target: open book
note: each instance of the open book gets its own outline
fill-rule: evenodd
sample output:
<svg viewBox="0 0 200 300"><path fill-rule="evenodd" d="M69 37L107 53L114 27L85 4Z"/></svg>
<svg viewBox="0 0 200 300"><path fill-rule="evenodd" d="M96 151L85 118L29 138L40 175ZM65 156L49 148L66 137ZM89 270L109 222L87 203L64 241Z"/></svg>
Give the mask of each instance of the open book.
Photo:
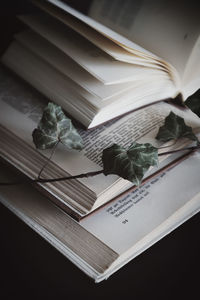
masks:
<svg viewBox="0 0 200 300"><path fill-rule="evenodd" d="M183 4L180 9L176 2L156 1L143 1L139 3L128 1L94 1L89 12L90 17L84 15L71 8L61 1L57 0L34 1L41 10L38 14L21 16L20 19L26 24L29 29L16 35L14 40L2 58L3 63L13 70L46 96L60 105L71 115L87 128L91 128L141 107L164 99L173 98L180 94L184 100L200 87L200 64L199 60L200 30L200 21L195 16L195 7L191 10L187 3L186 11Z"/></svg>
<svg viewBox="0 0 200 300"><path fill-rule="evenodd" d="M63 144L58 146L50 163L47 165L42 174L42 178L54 178L70 176L94 171L98 171L102 169L102 163L101 159L103 150L115 143L128 148L133 141L140 143L149 142L158 147L162 144L156 142L155 137L166 116L172 111L180 116L184 117L186 124L194 128L199 128L200 121L198 117L189 110L186 111L164 102L155 104L133 112L117 120L110 122L103 126L90 131L79 128L77 128L83 140L84 149L81 152L67 151ZM50 150L38 151L33 144L32 133L36 127L42 115L42 111L47 103L47 99L45 99L34 90L14 76L10 74L2 68L0 68L0 118L1 122L0 127L0 157L8 162L30 178L35 179L38 175L50 154ZM133 187L132 183L115 175L106 176L101 174L93 177L69 180L58 182L38 183L38 187L44 192L58 205L70 214L79 219L85 216L120 194ZM183 147L188 140L183 140L178 143L174 144L167 148L168 151L179 147ZM146 176L151 176L149 175L160 170L157 167L149 171ZM165 160L167 156L160 156L160 162ZM167 149L159 149L160 153ZM172 154L171 158L173 161L174 157Z"/></svg>
<svg viewBox="0 0 200 300"><path fill-rule="evenodd" d="M133 193L119 199L103 208L94 214L89 216L78 223L29 185L23 186L1 187L0 192L0 201L12 211L34 230L50 243L84 272L98 282L108 278L112 274L122 267L122 266L169 233L182 223L199 211L200 207L200 180L199 173L200 155L197 153L184 161L176 167L164 173ZM12 173L9 169L1 164L0 167L0 181L15 180L16 174Z"/></svg>

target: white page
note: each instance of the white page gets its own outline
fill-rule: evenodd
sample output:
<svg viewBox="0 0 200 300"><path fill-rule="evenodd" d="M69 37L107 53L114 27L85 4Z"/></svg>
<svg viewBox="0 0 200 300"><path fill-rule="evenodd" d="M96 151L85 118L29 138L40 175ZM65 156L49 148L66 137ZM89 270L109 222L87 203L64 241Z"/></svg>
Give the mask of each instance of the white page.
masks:
<svg viewBox="0 0 200 300"><path fill-rule="evenodd" d="M57 82L60 84L64 80L68 97L70 93L77 97L77 102L81 95L83 103L79 102L79 107L81 109L86 110L86 106L91 109L91 120L93 117L94 113L103 108L105 115L109 110L111 111L116 111L120 106L124 108L127 107L126 111L131 110L134 103L141 100L145 95L147 100L146 102L150 103L150 97L153 91L154 95L152 101L174 96L175 88L169 80L167 75L161 79L155 76L151 76L148 80L135 80L132 84L128 83L116 85L105 85L101 84L101 91L100 88L100 84L96 85L92 85L93 91L92 95L90 92L91 89L89 84L91 81L87 82L87 79L91 77L94 79L90 74L86 72L60 51L52 45L41 38L35 37L35 33L29 31L21 33L16 36L16 39L25 46L25 48L21 47L21 45L13 42L11 47L8 51L13 53L8 54L17 61L21 61L23 56L23 65L26 61L26 66L23 67L24 70L32 69L32 77L41 77L41 64L44 70L44 61L46 61L58 71L65 75L63 79L59 78L56 81L56 74L55 69L52 75L55 81L54 90ZM94 96L94 90L96 86L98 91L104 95L107 93L107 98L98 98ZM160 91L167 91L169 83L171 87L171 91L164 98L164 94L159 94ZM37 58L31 54L33 53L45 60L38 63L35 59ZM119 93L109 94L108 91L116 90L114 88L116 86ZM47 82L51 73L48 68L48 77L45 81ZM120 86L121 86L127 89L119 92ZM40 73L36 75L37 71L37 64L40 71ZM32 65L35 67L34 76ZM114 110L111 107L114 101ZM119 108L119 115L121 112L121 108ZM27 52L26 48L31 50ZM93 79L92 83L96 84ZM126 106L122 104L126 102ZM101 118L103 122L103 118L101 114ZM22 68L22 63L19 64ZM18 59L16 56L18 52ZM25 79L28 77L24 75ZM112 119L112 115L111 117L108 119ZM87 114L83 111L85 115Z"/></svg>
<svg viewBox="0 0 200 300"><path fill-rule="evenodd" d="M118 253L122 253L126 251L169 218L171 216L179 209L189 202L194 196L198 194L199 208L200 210L200 180L199 175L200 154L198 153L190 157L174 168L164 173L159 177L150 181L150 182L128 195L107 205L91 215L85 218L81 221L81 225L90 232L103 241Z"/></svg>
<svg viewBox="0 0 200 300"><path fill-rule="evenodd" d="M54 85L55 91L57 86L60 86L60 93L63 92L63 96L68 91L67 95L72 95L77 96L77 102L80 97L84 103L85 111L90 108L92 112L92 117L96 113L101 106L100 99L96 97L83 88L70 77L67 71L67 66L66 64L65 72L61 73L57 72L57 70L60 71L59 69L63 70L62 65L62 57L58 56L58 62L60 63L55 70L51 68L57 61L55 58L55 54L51 53L50 48L46 48L46 52L41 46L41 43L37 44L32 48L32 44L29 43L30 47L30 51L25 47L21 43L14 41L8 50L10 57L12 57L14 63L17 65L14 60L20 61L20 65L26 74L27 70L32 70L32 77L36 76L37 78L42 77L44 81L45 75L43 78L42 74L49 74L48 78L52 78L55 80ZM36 55L35 57L34 48L35 46L37 49ZM45 57L47 58L43 61L40 57ZM64 60L64 63L67 63L67 60ZM59 76L56 79L56 74ZM27 43L30 41L28 39ZM46 65L46 61L48 62ZM37 75L35 74L40 73Z"/></svg>
<svg viewBox="0 0 200 300"><path fill-rule="evenodd" d="M70 27L90 41L99 48L117 60L118 60L135 64L152 67L160 69L165 69L165 68L160 61L160 64L155 60L145 56L141 55L135 55L126 50L122 47L115 43L110 39L107 38L91 27L79 19L62 10L58 10L57 7L50 6L45 2L41 2L43 3L38 3L39 7L45 10L49 14L56 18L65 24Z"/></svg>
<svg viewBox="0 0 200 300"><path fill-rule="evenodd" d="M137 44L131 41L107 27L103 25L91 18L81 13L59 0L45 0L47 1L55 6L60 8L64 11L65 11L71 15L82 21L101 33L108 37L115 42L120 45L123 45L129 47L139 53L144 54L151 57L157 58L155 55L146 49L143 48ZM37 0L34 1L37 3Z"/></svg>
<svg viewBox="0 0 200 300"><path fill-rule="evenodd" d="M105 274L100 274L91 267L98 257L100 262L102 254L105 257L110 251L104 240L95 240L95 237L90 235L81 225L77 223L55 206L31 186L24 186L22 190L19 186L14 186L10 188L5 187L1 189L0 196L0 201L5 205L19 217L29 226L50 243L84 272L98 281L105 279L106 278L129 261L125 259L121 264L114 268L110 268ZM172 220L173 224L171 230L182 222L193 215L199 209L198 204L200 198L197 194L191 201L197 203L191 207L186 204L185 207L185 218L184 216L176 222L177 216ZM168 223L163 230L154 235L153 241L147 242L141 251L143 251L170 231ZM90 260L90 264L84 262L84 257L80 254L82 253L81 249L87 250ZM4 171L2 167L3 173L1 176L5 181L7 175L12 179L12 174L9 173L8 170ZM113 252L112 256L109 255L108 262L115 261L117 257L117 253ZM76 240L69 239L69 235L76 230ZM63 231L59 229L64 227L64 231L69 233L63 237ZM85 236L85 239L80 240L79 235L80 233ZM118 226L113 227L113 232L116 232ZM97 246L99 249L97 253L95 253ZM119 240L121 236L117 235L117 239ZM124 225L128 225L127 221ZM104 245L100 244L104 241ZM98 268L96 264L95 269ZM74 242L76 243L76 248L75 246ZM140 253L136 253L137 256ZM166 227L168 231L166 232Z"/></svg>
<svg viewBox="0 0 200 300"><path fill-rule="evenodd" d="M132 82L125 83L112 85L105 85L94 77L89 73L77 64L60 50L46 40L42 38L37 34L32 31L25 31L18 34L14 37L32 51L41 57L49 63L59 70L64 74L68 76L78 84L89 92L103 100L105 100L120 94L127 90L132 88Z"/></svg>
<svg viewBox="0 0 200 300"><path fill-rule="evenodd" d="M97 112L99 107L101 106L99 100L95 99L96 98L79 86L69 78L59 72L50 65L36 56L18 43L14 41L7 51L3 58L5 63L7 61L7 65L25 80L48 97L50 99L55 99L54 101L63 107L72 115L76 118L78 110L80 112L79 121L88 126L88 124ZM9 57L8 62L7 57Z"/></svg>
<svg viewBox="0 0 200 300"><path fill-rule="evenodd" d="M182 89L184 98L187 99L187 97L194 93L200 86L200 59L199 61L200 53L200 34L199 37L193 49L189 59L187 63L182 84Z"/></svg>
<svg viewBox="0 0 200 300"><path fill-rule="evenodd" d="M99 240L89 233L73 219L51 202L48 198L43 195L31 185L27 185L1 186L0 193L0 202L6 206L29 226L38 233L82 270L91 277L95 278L107 268L119 255L113 251ZM16 176L6 165L1 164L0 171L0 182L15 180Z"/></svg>
<svg viewBox="0 0 200 300"><path fill-rule="evenodd" d="M106 125L91 131L79 130L84 142L84 148L82 152L66 151L65 147L60 145L54 155L53 160L56 164L69 173L73 175L79 174L85 172L100 170L102 164L101 162L102 150L110 146L114 143L127 147L132 141L136 141L140 142L140 139L144 140L145 137L151 140L155 137L159 127L163 122L166 115L172 110L181 116L185 116L186 121L189 126L195 127L199 127L199 118L192 113L185 113L168 104L161 103L139 110ZM46 105L37 99L38 95L32 92L20 82L16 81L11 77L0 69L0 99L1 105L0 116L1 124L25 140L27 144L34 148L32 140L32 131L36 127L42 112L42 108ZM96 193L95 194L99 195L113 184L124 181L115 175L109 176L100 175L93 177L78 180ZM49 156L49 151L41 151L44 156ZM12 114L12 118L8 117ZM127 184L130 185L129 181Z"/></svg>
<svg viewBox="0 0 200 300"><path fill-rule="evenodd" d="M129 1L122 0L122 1L105 0L103 1L93 1L93 2L90 12L90 16L100 22L127 37L131 40L169 62L178 70L180 76L182 77L187 61L200 32L200 20L198 16L198 0L195 4L194 1L189 2L177 0L173 1L162 0L158 1L157 0Z"/></svg>
<svg viewBox="0 0 200 300"><path fill-rule="evenodd" d="M115 60L96 47L91 43L86 40L79 35L74 32L72 35L71 31L61 24L57 22L53 19L43 15L30 15L28 16L21 16L20 19L25 23L31 27L32 29L52 43L69 56L94 76L101 81L106 84L118 83L123 82L132 81L136 79L145 78L155 74L162 76L162 74L166 74L166 72L160 70L134 65L128 64L121 62Z"/></svg>
<svg viewBox="0 0 200 300"><path fill-rule="evenodd" d="M152 82L143 82L141 95L141 82L137 82L133 86L134 90L129 90L123 94L123 98L119 96L118 99L115 99L114 108L111 106L114 104L108 102L104 103L95 101L95 99L90 97L90 104L86 99L87 96L85 91L82 91L80 87L76 90L74 83L70 81L67 77L63 75L44 61L34 55L29 51L14 42L9 48L3 58L4 63L8 66L24 79L41 92L49 99L53 99L56 103L60 105L72 116L87 127L91 127L97 125L114 118L114 117L133 110L133 109L157 100L164 99L174 96L174 87L170 81L161 81L157 84L156 78L151 77ZM99 107L103 107L100 112L96 112Z"/></svg>

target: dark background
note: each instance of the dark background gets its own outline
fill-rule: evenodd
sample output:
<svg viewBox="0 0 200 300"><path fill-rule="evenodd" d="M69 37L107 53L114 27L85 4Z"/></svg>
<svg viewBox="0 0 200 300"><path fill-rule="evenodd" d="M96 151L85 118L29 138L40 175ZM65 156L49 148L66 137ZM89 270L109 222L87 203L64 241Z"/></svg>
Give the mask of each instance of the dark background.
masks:
<svg viewBox="0 0 200 300"><path fill-rule="evenodd" d="M1 266L0 270L1 278L0 299L74 299L81 297L85 299L94 299L98 298L123 299L129 298L140 299L173 299L176 297L179 299L183 297L189 299L199 298L200 240L200 214L196 215L177 229L128 264L112 276L106 281L96 284L37 234L14 215L7 209L1 205L0 208L0 234ZM0 1L0 54L4 51L12 38L13 33L21 29L21 24L16 20L15 15L21 13L32 11L33 9L29 3L24 0ZM80 8L83 12L87 12L90 1L66 1L77 8Z"/></svg>

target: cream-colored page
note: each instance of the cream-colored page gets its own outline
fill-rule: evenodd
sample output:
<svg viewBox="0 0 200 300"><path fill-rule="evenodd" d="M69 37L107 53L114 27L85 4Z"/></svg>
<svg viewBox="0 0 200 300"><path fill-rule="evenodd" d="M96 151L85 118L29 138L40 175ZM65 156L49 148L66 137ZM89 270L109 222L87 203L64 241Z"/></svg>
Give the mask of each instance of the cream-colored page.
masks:
<svg viewBox="0 0 200 300"><path fill-rule="evenodd" d="M122 47L117 44L110 39L106 37L80 19L71 15L65 11L56 9L58 7L49 6L47 2L36 2L40 8L44 9L47 13L53 16L60 21L70 27L90 41L99 48L101 49L117 60L151 67L156 68L163 69L164 67L160 64L156 63L154 59L147 57L141 53L137 55L135 55L126 50Z"/></svg>
<svg viewBox="0 0 200 300"><path fill-rule="evenodd" d="M152 233L153 241L145 236L146 243L136 242L136 245L144 244L140 251L144 251L148 247L179 225L184 221L199 211L200 203L200 196L198 192L193 198L194 191L190 192L186 191L187 195L180 200L180 196L177 198L173 196L175 191L168 193L168 197L159 198L161 189L158 187L160 183L162 188L168 188L169 183L168 179L171 175L173 180L175 175L179 177L182 169L175 168L166 174L165 172L158 180L152 181L144 187L145 191L141 190L141 195L138 190L132 198L134 203L128 207L126 202L128 198L122 198L120 203L116 202L105 209L104 213L101 213L101 221L98 217L90 216L78 224L54 205L46 198L40 194L30 186L26 186L22 189L18 186L9 187L1 187L0 201L4 204L32 228L42 236L75 264L89 275L95 278L99 281L110 275L125 263L134 256L121 257L117 258L119 253L126 251L126 247L130 244L128 252L132 252L131 247L131 243L135 243L138 237L145 234L145 225L147 228L148 223L154 223L149 227L149 231L156 225L154 220L155 214L158 218L157 223L162 222ZM199 157L192 157L196 160L191 164L191 158L185 168L189 167L189 171L188 176L198 178L198 171ZM131 227L130 219L125 219L125 211L131 210L133 205L136 213L140 215L133 221L137 226ZM170 201L170 196L173 201L173 208L182 207L163 222L161 221L166 215L171 213L169 209L165 210ZM1 167L1 181L6 180L8 173L10 179L14 177ZM105 271L112 262L114 262L105 274L100 275L97 271L102 272L102 267ZM142 213L140 209L145 208L143 220L138 220ZM146 201L149 209L139 203ZM183 182L178 181L179 187L182 188ZM157 187L158 195L153 190ZM90 268L85 262L90 261ZM181 179L189 179L183 176L181 174ZM119 208L124 205L124 210ZM102 257L105 259L102 265ZM185 184L184 193L187 186ZM71 240L71 236L76 237ZM98 267L95 262L99 262ZM114 264L118 266L113 268ZM95 273L93 267L97 270ZM190 199L192 197L188 202L186 198ZM116 222L112 221L116 218ZM99 234L100 227L102 229ZM122 231L121 227L125 228ZM91 231L94 234L90 235ZM122 217L120 220L120 213Z"/></svg>
<svg viewBox="0 0 200 300"><path fill-rule="evenodd" d="M114 103L115 108L124 101L126 101L127 112L128 111L127 100L129 99L132 106L136 101L140 101L142 97L149 96L148 103L151 102L150 97L152 93L156 94L152 100L166 98L174 95L175 89L173 85L166 76L166 78L159 78L159 82L157 82L158 77L151 76L149 80L137 80L132 83L125 83L117 85L104 85L92 76L72 60L65 55L51 44L37 37L35 40L35 33L29 31L18 34L16 38L20 43L13 42L7 53L12 59L13 64L15 65L19 62L18 68L25 71L32 69L32 77L31 82L33 82L33 78L38 78L43 75L41 69L45 68L45 62L47 62L46 68L49 68L49 65L56 68L52 72L44 70L44 74L51 74L54 79L54 91L57 82L61 87L61 82L63 82L63 95L65 95L67 89L67 97L71 93L77 99L77 94L81 96L84 101L90 106L92 113L91 119L98 110L104 107L111 112L111 108L107 106ZM163 96L165 91L167 93L168 84L170 84L171 89L167 96ZM56 79L56 74L63 76L63 81L60 78ZM22 67L21 59L23 56L23 63L27 67ZM39 74L34 76L38 71L36 70L40 70ZM55 71L57 70L61 72L61 75ZM39 56L39 58L34 56L33 53ZM159 97L160 90L163 94ZM26 46L22 48L21 43ZM24 79L28 79L26 74ZM46 82L51 79L46 78ZM41 62L40 58L45 59ZM133 109L130 105L130 111ZM30 51L26 51L28 47ZM76 105L73 100L73 105ZM80 102L77 107L80 107Z"/></svg>
<svg viewBox="0 0 200 300"><path fill-rule="evenodd" d="M154 0L132 1L124 1L104 0L102 1L93 1L89 14L89 16L118 32L141 46L157 55L173 65L177 70L181 78L182 76L188 59L200 32L200 20L198 16L198 7L193 1L189 2L178 0L172 1L162 0L158 1Z"/></svg>
<svg viewBox="0 0 200 300"><path fill-rule="evenodd" d="M132 203L127 205L127 197L120 199L122 202L113 202L112 206L106 207L104 212L96 216L92 215L78 224L46 198L40 194L30 186L26 186L22 189L18 186L9 187L1 187L0 197L0 201L9 208L25 222L67 257L75 264L89 275L96 278L98 274L98 281L110 275L118 268L132 258L131 255L126 257L118 258L118 254L122 253L128 249L128 252L132 252L130 243L143 244L142 252L153 243L161 238L194 214L198 212L200 207L200 198L199 191L193 196L197 190L190 192L186 190L187 186L183 180L187 180L189 176L193 178L198 178L199 155L189 159L188 163L183 165L185 169L189 166L187 177L182 176L183 169L176 168L166 173L156 180L152 181L142 189L131 195ZM176 177L181 177L182 181L178 180L178 185L183 191L183 197L180 202L180 196L177 197L177 188L169 193L167 188L169 183L168 178L172 176L171 181ZM151 230L152 226L156 226L152 234L153 241L145 235L144 239L146 243L136 242L138 238ZM125 212L134 208L135 214L131 214L135 219L133 228L131 221L125 217ZM90 266L101 272L107 269L110 263L114 262L105 274L100 275L87 265L83 261L90 261ZM5 176L9 174L10 179L15 178L1 167L1 180L8 180ZM167 191L167 197L162 198L163 192L162 187ZM172 209L177 209L177 212L170 214ZM149 209L140 203L145 202ZM168 208L173 199L172 208ZM150 224L148 231L144 229ZM169 214L171 216L162 221ZM155 196L155 187L158 193ZM141 221L138 217L144 217ZM153 220L156 215L157 221ZM196 161L191 163L191 159ZM98 261L98 266L94 263ZM114 264L118 267L113 268ZM161 222L161 225L155 225Z"/></svg>
<svg viewBox="0 0 200 300"><path fill-rule="evenodd" d="M0 202L8 208L48 242L88 275L95 279L101 273L118 257L118 254L113 251L98 239L87 231L79 224L62 210L55 205L46 197L31 185L27 185L1 186L0 193ZM0 181L3 182L14 180L16 179L16 173L11 172L7 165L1 164L0 169Z"/></svg>
<svg viewBox="0 0 200 300"><path fill-rule="evenodd" d="M27 15L25 16L21 16L20 19L29 26L35 31L56 46L90 73L105 84L113 84L147 78L155 74L160 76L165 75L164 71L146 67L142 66L134 65L117 61L110 56L79 35L62 24L57 22L51 18L47 16L43 15Z"/></svg>
<svg viewBox="0 0 200 300"><path fill-rule="evenodd" d="M100 100L106 100L113 97L120 95L126 91L133 88L133 82L111 85L106 85L98 80L83 68L79 65L72 59L46 40L39 35L32 31L25 31L16 35L15 38L26 47L42 58L61 72L70 78L93 95L100 98Z"/></svg>
<svg viewBox="0 0 200 300"><path fill-rule="evenodd" d="M190 200L196 196L195 213L200 209L200 180L199 176L200 160L200 154L196 153L171 170L165 172L160 176L152 180L143 186L137 189L128 195L124 196L117 200L112 202L89 216L85 218L81 221L81 225L90 232L103 241L107 245L117 252L121 254L127 251L158 228L162 227L162 232L159 231L160 236L167 228L171 230L181 221L179 220L188 218L192 212L188 215L187 211L175 218L174 214L178 213L185 205L189 205ZM150 235L145 241L151 241Z"/></svg>
<svg viewBox="0 0 200 300"><path fill-rule="evenodd" d="M47 98L55 100L56 103L60 105L71 115L87 127L92 120L92 125L99 124L111 119L115 116L131 111L134 107L136 100L139 106L137 107L148 104L158 99L164 99L168 98L172 95L174 95L174 88L171 82L165 80L164 82L159 80L159 84L155 81L142 84L142 96L141 93L141 82L135 82L134 87L134 95L131 90L123 94L123 99L119 95L114 104L114 111L112 105L107 102L105 107L101 110L101 113L96 115L98 108L105 105L104 101L99 101L85 90L75 84L72 80L61 73L47 63L36 56L30 51L20 45L19 43L13 42L3 57L3 62L18 74L26 81L27 81L39 91L45 94ZM94 124L93 121L94 115L95 117ZM96 124L95 121L99 121Z"/></svg>
<svg viewBox="0 0 200 300"><path fill-rule="evenodd" d="M102 166L101 158L103 149L108 147L115 143L128 147L134 140L140 142L155 141L155 137L159 127L163 124L165 116L172 110L180 115L185 116L187 124L193 127L199 127L199 119L191 113L186 114L180 110L178 110L167 104L163 103L150 106L127 115L127 116L118 120L111 122L94 130L88 131L82 129L78 129L83 139L84 149L80 152L67 151L64 146L60 145L54 154L53 161L57 163L62 169L73 175L91 171L100 170ZM42 114L42 110L45 104L42 100L38 99L38 94L34 92L12 77L2 70L0 70L0 101L1 105L0 116L0 123L20 137L33 147L32 136L32 131L36 126ZM119 180L118 176L108 176L101 175L79 180L98 195L99 195L106 189ZM49 156L49 151L42 151L43 155Z"/></svg>
<svg viewBox="0 0 200 300"><path fill-rule="evenodd" d="M182 84L182 88L183 94L185 99L197 90L200 86L200 59L199 61L200 53L200 33L196 43L193 49L190 57L187 63Z"/></svg>
<svg viewBox="0 0 200 300"><path fill-rule="evenodd" d="M118 44L127 46L139 53L145 55L156 58L156 56L146 49L143 48L139 45L131 41L114 31L93 19L93 18L87 16L72 8L62 1L58 0L45 0L48 2L60 8L64 11L75 17L88 25L92 28L114 41ZM35 3L39 2L40 4L40 0L34 0Z"/></svg>

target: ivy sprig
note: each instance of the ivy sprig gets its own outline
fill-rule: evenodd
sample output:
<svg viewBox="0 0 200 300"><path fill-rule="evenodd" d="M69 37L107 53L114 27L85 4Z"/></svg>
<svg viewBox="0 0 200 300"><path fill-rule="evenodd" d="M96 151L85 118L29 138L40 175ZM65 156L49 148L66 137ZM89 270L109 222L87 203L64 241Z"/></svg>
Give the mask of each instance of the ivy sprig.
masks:
<svg viewBox="0 0 200 300"><path fill-rule="evenodd" d="M181 138L187 138L196 142L196 145L191 147L186 147L181 149L158 153L158 149L149 143L140 144L135 142L130 143L128 149L116 144L103 150L102 158L103 166L102 170L80 174L73 176L58 178L41 178L41 174L51 159L59 143L65 145L68 150L77 150L81 151L83 148L83 142L81 137L73 125L70 119L66 117L60 106L59 106L51 102L45 108L41 119L36 129L34 129L32 134L34 143L37 149L43 150L48 149L52 149L50 156L42 167L40 171L37 179L30 179L20 182L14 182L0 183L0 185L9 185L27 182L36 183L43 183L67 180L94 176L99 174L110 175L117 175L132 182L136 186L140 185L146 173L150 167L158 165L158 158L159 156L187 150L193 151L200 148L200 143L192 128L186 125L183 118L171 112L169 114L165 119L164 125L160 127L156 137L157 140L161 142L167 142L174 139L176 141ZM189 108L200 117L200 90L199 90L188 98L185 102L188 108Z"/></svg>
<svg viewBox="0 0 200 300"><path fill-rule="evenodd" d="M51 102L50 101L44 109L42 117L39 123L37 128L33 130L32 137L33 137L33 141L36 147L41 150L49 149L53 148L59 144L57 143L62 143L69 150L80 150L83 148L83 144L82 139L73 125L70 119L66 117L61 107Z"/></svg>
<svg viewBox="0 0 200 300"><path fill-rule="evenodd" d="M105 175L114 174L118 175L121 177L130 181L136 185L140 184L147 170L152 166L158 165L158 149L153 146L149 143L141 144L133 142L126 151L124 147L114 144L110 147L103 150L103 154L102 158L103 164L103 172Z"/></svg>
<svg viewBox="0 0 200 300"><path fill-rule="evenodd" d="M160 127L158 133L156 137L157 140L163 142L167 142L171 140L177 140L181 138L187 138L193 141L199 142L197 137L193 132L192 127L186 125L184 119L171 111L167 117L165 119L164 125Z"/></svg>

